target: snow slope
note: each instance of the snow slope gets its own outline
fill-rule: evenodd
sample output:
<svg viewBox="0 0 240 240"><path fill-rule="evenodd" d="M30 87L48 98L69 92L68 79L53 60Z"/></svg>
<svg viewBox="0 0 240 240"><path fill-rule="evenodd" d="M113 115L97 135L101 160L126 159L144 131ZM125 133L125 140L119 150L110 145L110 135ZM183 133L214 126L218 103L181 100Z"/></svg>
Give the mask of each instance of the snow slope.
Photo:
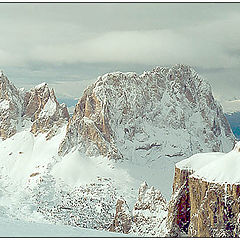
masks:
<svg viewBox="0 0 240 240"><path fill-rule="evenodd" d="M79 228L68 226L57 225L42 223L27 222L13 219L0 217L0 237L115 237L113 238L120 237L125 237L126 235L118 233L114 233L110 232Z"/></svg>
<svg viewBox="0 0 240 240"><path fill-rule="evenodd" d="M45 134L42 134L36 137L28 130L25 130L20 132L0 143L1 148L0 151L0 157L1 175L5 175L11 178L11 180L17 184L26 184L29 179L31 174L36 172L40 174L45 172L47 169L49 164L53 163L58 157L57 152L57 148L65 133L66 125L59 130L59 134L55 137L51 139L47 142L45 138Z"/></svg>
<svg viewBox="0 0 240 240"><path fill-rule="evenodd" d="M194 173L192 176L196 178L201 178L209 182L221 183L222 184L226 183L231 184L239 184L240 182L239 170L240 168L240 142L238 142L238 143L233 150L228 153L221 156L217 159L204 166Z"/></svg>
<svg viewBox="0 0 240 240"><path fill-rule="evenodd" d="M192 156L177 163L176 166L178 168L184 170L191 170L195 172L196 171L200 169L204 166L208 164L213 161L220 159L218 158L224 155L224 153L218 152L213 152L211 153L199 153Z"/></svg>
<svg viewBox="0 0 240 240"><path fill-rule="evenodd" d="M41 222L45 221L83 227L94 228L99 227L99 220L107 225L111 223L114 216L116 200L122 196L128 201L128 205L132 208L136 201L140 184L146 179L150 185L159 186L163 186L166 194L170 196L171 188L170 184L172 176L169 169L168 159L161 165L153 167L139 165L135 165L124 162L117 163L101 156L97 157L88 157L77 151L72 152L63 157L58 156L58 147L65 134L66 126L63 126L53 138L46 140L45 134L34 135L26 129L5 140L0 142L0 175L1 179L0 186L0 208L7 216L24 221L36 221ZM60 215L57 209L67 209L69 208L73 209L69 212L62 210ZM73 222L69 223L69 216L75 215ZM75 204L71 203L74 198ZM96 222L92 220L96 218Z"/></svg>
<svg viewBox="0 0 240 240"><path fill-rule="evenodd" d="M173 178L175 161L167 157L161 159L161 161L152 162L151 164L141 164L125 162L115 162L106 158L101 156L97 157L88 157L76 150L69 153L65 156L54 166L51 173L55 177L64 181L73 187L95 181L98 176L106 178L111 178L114 182L121 195L125 196L125 198L130 206L133 204L137 195L137 189L144 180L150 185L160 189L164 196L169 200L171 193L171 189Z"/></svg>

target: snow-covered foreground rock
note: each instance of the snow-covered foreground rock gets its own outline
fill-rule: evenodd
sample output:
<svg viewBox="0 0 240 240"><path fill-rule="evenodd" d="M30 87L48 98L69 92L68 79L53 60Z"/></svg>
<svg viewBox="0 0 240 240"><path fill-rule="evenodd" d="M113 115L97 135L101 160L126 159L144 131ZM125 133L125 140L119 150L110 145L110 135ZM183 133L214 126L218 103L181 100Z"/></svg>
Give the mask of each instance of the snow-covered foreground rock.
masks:
<svg viewBox="0 0 240 240"><path fill-rule="evenodd" d="M39 223L29 222L0 217L0 236L3 237L110 237L114 238L118 237L122 238L126 236L126 235L118 233L114 233L110 232L79 228L68 226L56 225L44 223Z"/></svg>
<svg viewBox="0 0 240 240"><path fill-rule="evenodd" d="M228 153L205 153L197 154L176 164L174 185L174 189L171 201L169 206L168 221L169 236L180 236L186 234L192 237L240 237L239 219L240 221L240 179L239 174L240 152L240 143L237 143L232 151Z"/></svg>

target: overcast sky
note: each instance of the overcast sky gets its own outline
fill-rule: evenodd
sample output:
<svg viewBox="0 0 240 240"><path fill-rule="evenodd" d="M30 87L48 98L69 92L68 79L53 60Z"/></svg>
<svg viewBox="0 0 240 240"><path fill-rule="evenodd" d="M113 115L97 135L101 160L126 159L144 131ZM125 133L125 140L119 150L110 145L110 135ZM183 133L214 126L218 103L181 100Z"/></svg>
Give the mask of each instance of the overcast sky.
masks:
<svg viewBox="0 0 240 240"><path fill-rule="evenodd" d="M60 3L6 4L0 3L0 67L18 87L29 87L45 81L56 89L58 97L80 97L83 89L98 76L110 71L135 71L139 73L157 66L167 66L179 63L191 65L204 77L211 83L215 96L219 99L227 99L240 96L240 3L231 4L209 3L193 3L189 4L177 3L121 3L117 4L109 3Z"/></svg>

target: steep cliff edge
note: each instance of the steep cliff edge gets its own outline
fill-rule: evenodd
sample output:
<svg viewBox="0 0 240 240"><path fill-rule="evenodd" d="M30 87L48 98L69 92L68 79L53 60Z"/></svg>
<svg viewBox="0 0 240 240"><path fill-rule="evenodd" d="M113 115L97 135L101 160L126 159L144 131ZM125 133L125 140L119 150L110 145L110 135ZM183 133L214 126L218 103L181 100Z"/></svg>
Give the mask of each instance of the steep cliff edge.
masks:
<svg viewBox="0 0 240 240"><path fill-rule="evenodd" d="M59 151L60 155L64 155L77 148L91 156L103 155L113 159L122 159L134 162L149 163L163 157L176 158L182 159L189 156L193 153L212 151L229 151L232 147L234 138L227 121L223 114L221 106L214 100L209 84L204 81L191 67L183 65L177 65L170 68L166 67L158 67L152 70L139 75L135 73L124 73L118 72L105 74L86 90L76 106L72 118L69 122L65 138L60 146Z"/></svg>
<svg viewBox="0 0 240 240"><path fill-rule="evenodd" d="M240 180L237 167L240 161L240 144L238 143L232 151L226 154L222 153L211 153L197 154L176 164L175 176L173 188L173 194L169 206L167 226L168 226L169 236L177 236L204 237L239 237L239 226L240 202L239 198L240 192Z"/></svg>

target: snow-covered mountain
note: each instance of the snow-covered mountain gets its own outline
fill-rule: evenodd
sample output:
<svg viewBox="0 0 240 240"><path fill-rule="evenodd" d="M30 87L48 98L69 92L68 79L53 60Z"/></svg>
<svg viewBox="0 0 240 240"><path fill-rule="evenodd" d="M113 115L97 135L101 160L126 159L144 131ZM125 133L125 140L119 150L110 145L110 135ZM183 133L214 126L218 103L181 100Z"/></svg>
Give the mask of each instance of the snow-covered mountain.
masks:
<svg viewBox="0 0 240 240"><path fill-rule="evenodd" d="M223 107L225 113L229 114L233 113L238 112L240 111L240 101L239 97L235 97L231 99L225 100L227 99L223 99L223 98L224 97L220 98L221 103Z"/></svg>
<svg viewBox="0 0 240 240"><path fill-rule="evenodd" d="M237 139L240 139L240 102L239 97L235 97L229 100L221 99L221 103L223 107L225 115L229 123L234 134Z"/></svg>
<svg viewBox="0 0 240 240"><path fill-rule="evenodd" d="M44 83L28 91L15 88L2 73L0 80L5 86L0 89L3 113L1 117L2 139L0 143L0 191L0 211L14 218L30 221L39 221L43 219L47 222L95 229L131 233L140 236L164 236L167 216L167 201L170 197L175 163L198 152L221 151L228 151L233 147L234 137L220 105L213 98L210 86L189 66L177 65L172 67L159 67L139 75L135 73L110 73L98 78L96 82L87 88L75 108L73 115L70 119L66 107L59 104L53 91ZM15 109L6 108L5 102L11 100ZM150 187L144 184L139 188L140 184L146 180Z"/></svg>
<svg viewBox="0 0 240 240"><path fill-rule="evenodd" d="M40 133L48 133L46 138L51 138L55 133L69 118L69 114L67 108L65 104L60 105L56 98L55 94L53 89L49 89L48 85L45 83L43 83L30 90L24 93L24 101L23 116L26 118L31 120L32 124L31 128L31 132L36 135Z"/></svg>
<svg viewBox="0 0 240 240"><path fill-rule="evenodd" d="M98 78L98 80L86 90L76 106L74 113L68 124L66 136L59 149L60 154L65 155L73 149L77 149L91 156L103 155L115 159L120 159L133 162L144 163L155 161L163 157L185 157L197 152L216 151L226 151L231 149L233 144L233 136L228 123L223 113L222 108L214 99L211 90L210 85L201 78L193 69L188 66L182 65L177 65L170 68L164 67L158 67L148 72L138 75L135 73L110 73Z"/></svg>

